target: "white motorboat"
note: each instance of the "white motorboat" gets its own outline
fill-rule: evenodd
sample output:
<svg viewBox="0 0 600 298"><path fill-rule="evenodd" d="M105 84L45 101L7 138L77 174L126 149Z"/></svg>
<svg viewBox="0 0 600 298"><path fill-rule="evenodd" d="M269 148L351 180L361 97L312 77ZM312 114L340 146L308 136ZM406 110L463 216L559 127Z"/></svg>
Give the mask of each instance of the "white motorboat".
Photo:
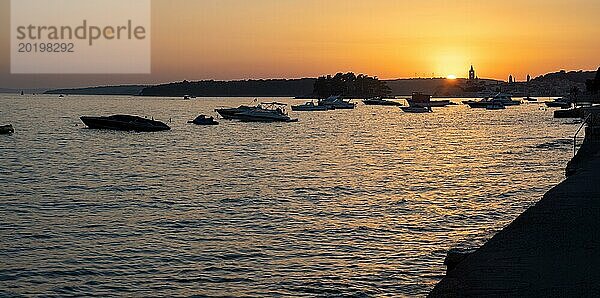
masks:
<svg viewBox="0 0 600 298"><path fill-rule="evenodd" d="M223 108L215 109L216 112L224 119L229 119L227 120L236 119L235 115L239 113L257 108L257 106L249 106L243 105L236 108Z"/></svg>
<svg viewBox="0 0 600 298"><path fill-rule="evenodd" d="M326 99L320 100L318 104L320 106L324 106L328 108L329 109L354 109L356 105L356 104L349 101L347 101L343 99L339 96L331 96Z"/></svg>
<svg viewBox="0 0 600 298"><path fill-rule="evenodd" d="M295 105L291 107L292 109L292 111L325 111L330 109L326 106L318 105L311 101L312 102L307 102L303 104L299 105Z"/></svg>
<svg viewBox="0 0 600 298"><path fill-rule="evenodd" d="M266 103L262 103L255 107L247 107L240 109L229 109L230 112L227 119L234 119L239 120L245 122L296 122L299 120L290 118L285 109L286 104L275 102L268 102ZM219 113L223 115L220 111Z"/></svg>

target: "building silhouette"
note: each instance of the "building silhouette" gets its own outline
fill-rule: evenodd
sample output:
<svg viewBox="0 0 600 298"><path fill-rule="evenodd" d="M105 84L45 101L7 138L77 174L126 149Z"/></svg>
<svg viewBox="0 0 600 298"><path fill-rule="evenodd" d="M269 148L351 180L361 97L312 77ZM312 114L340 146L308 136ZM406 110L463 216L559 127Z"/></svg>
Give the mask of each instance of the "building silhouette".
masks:
<svg viewBox="0 0 600 298"><path fill-rule="evenodd" d="M473 65L471 65L471 67L469 71L469 80L471 80L471 81L476 79L475 71L474 70Z"/></svg>

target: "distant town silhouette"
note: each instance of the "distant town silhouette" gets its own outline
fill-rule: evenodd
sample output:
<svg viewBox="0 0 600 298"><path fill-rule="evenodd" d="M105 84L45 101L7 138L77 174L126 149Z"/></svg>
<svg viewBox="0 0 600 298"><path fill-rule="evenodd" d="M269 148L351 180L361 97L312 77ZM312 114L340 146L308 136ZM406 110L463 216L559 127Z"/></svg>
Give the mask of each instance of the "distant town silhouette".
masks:
<svg viewBox="0 0 600 298"><path fill-rule="evenodd" d="M410 95L414 92L420 92L440 97L478 97L497 92L506 92L516 96L563 96L584 91L598 90L597 71L567 71L563 70L539 76L535 78L528 77L521 81L511 75L507 81L479 78L476 74L475 68L471 65L468 78L458 78L453 80L445 78L418 78L381 80L376 77L362 74L357 75L351 72L322 76L318 78L284 79L257 79L226 81L207 80L197 81L185 81L151 86L141 85L108 86L66 89L57 89L46 91L47 94L116 95L162 96L182 97L186 95L202 97L225 97L229 96L242 97L281 97L322 98L332 95L341 95L348 98L366 98L378 96L382 97Z"/></svg>

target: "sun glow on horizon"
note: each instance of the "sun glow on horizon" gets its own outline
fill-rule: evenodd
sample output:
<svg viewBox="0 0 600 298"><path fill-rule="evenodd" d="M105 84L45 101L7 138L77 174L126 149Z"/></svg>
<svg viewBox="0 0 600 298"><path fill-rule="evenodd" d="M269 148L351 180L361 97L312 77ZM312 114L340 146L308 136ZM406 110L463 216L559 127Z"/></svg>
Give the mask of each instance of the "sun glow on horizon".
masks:
<svg viewBox="0 0 600 298"><path fill-rule="evenodd" d="M449 80L456 80L457 78L457 76L453 74L450 74L445 77Z"/></svg>

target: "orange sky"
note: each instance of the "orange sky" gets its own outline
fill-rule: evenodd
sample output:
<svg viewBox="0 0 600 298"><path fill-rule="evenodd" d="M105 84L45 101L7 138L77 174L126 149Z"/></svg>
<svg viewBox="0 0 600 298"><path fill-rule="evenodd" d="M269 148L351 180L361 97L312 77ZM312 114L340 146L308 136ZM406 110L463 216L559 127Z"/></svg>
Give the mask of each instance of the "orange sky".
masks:
<svg viewBox="0 0 600 298"><path fill-rule="evenodd" d="M470 64L474 65L480 77L506 79L510 73L522 80L530 72L533 76L561 69L596 69L600 63L596 58L600 52L600 0L523 0L519 1L467 0L374 0L154 0L152 18L152 74L133 76L112 75L100 76L59 76L9 75L8 39L9 29L7 8L9 0L0 0L2 30L0 37L3 42L0 79L0 87L17 86L49 87L54 86L76 86L107 83L151 83L177 80L299 77L314 76L341 71L352 71L387 78L444 76L452 74L465 78Z"/></svg>

